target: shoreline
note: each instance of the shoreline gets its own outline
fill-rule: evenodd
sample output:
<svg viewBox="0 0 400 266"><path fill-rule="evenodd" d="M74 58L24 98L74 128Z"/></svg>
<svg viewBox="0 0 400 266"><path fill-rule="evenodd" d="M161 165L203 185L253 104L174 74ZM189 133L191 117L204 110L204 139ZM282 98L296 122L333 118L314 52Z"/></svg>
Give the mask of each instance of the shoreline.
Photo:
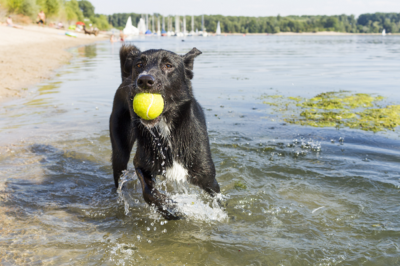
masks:
<svg viewBox="0 0 400 266"><path fill-rule="evenodd" d="M26 26L22 29L18 29L0 25L0 34L2 37L0 43L0 105L5 102L17 98L24 97L28 91L27 88L49 78L54 74L54 70L69 62L73 56L66 49L77 46L89 44L108 39L107 35L101 34L96 37L77 33L78 38L69 37L65 35L65 30L59 30L51 28L35 26Z"/></svg>
<svg viewBox="0 0 400 266"><path fill-rule="evenodd" d="M376 36L383 35L380 33L358 33L336 32L326 31L322 31L320 32L290 32L268 33L221 33L221 36L225 35L230 36L240 36L244 35L255 36L352 36L350 35L359 36ZM399 33L396 33L392 34L388 34L388 36L395 35L400 35ZM216 34L214 33L208 33L213 36Z"/></svg>

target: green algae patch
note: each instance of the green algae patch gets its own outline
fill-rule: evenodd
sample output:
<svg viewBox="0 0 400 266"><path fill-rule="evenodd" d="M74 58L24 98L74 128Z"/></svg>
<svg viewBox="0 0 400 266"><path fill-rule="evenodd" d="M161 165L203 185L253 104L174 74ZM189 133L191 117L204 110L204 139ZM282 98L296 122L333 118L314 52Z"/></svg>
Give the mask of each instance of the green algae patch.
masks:
<svg viewBox="0 0 400 266"><path fill-rule="evenodd" d="M234 188L237 189L247 189L247 188L246 184L245 184L240 181L236 181L234 184Z"/></svg>
<svg viewBox="0 0 400 266"><path fill-rule="evenodd" d="M273 111L283 114L285 122L298 125L318 127L331 127L342 128L344 127L376 132L388 130L393 130L400 125L400 105L385 105L384 97L370 94L360 93L352 93L347 91L321 93L312 98L290 97L283 97L278 94L276 98L271 95L263 95L260 99L270 99L262 103L271 106Z"/></svg>

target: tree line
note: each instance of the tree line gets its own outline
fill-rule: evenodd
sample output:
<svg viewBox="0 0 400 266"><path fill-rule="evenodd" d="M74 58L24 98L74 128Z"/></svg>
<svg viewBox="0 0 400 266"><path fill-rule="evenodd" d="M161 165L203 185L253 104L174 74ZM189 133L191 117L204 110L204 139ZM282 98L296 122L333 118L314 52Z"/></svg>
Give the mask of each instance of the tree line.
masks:
<svg viewBox="0 0 400 266"><path fill-rule="evenodd" d="M307 32L330 31L354 33L379 33L384 29L389 33L400 33L400 13L373 13L371 14L362 14L357 18L353 15L315 16L281 16L257 17L235 16L209 15L204 15L204 21L205 27L208 32L216 32L217 22L220 21L221 31L225 33L268 33L291 32ZM110 15L95 14L95 8L89 0L0 0L0 9L6 9L8 14L20 14L30 18L35 22L38 11L43 10L49 19L55 22L61 21L73 24L78 21L83 21L87 24L92 24L102 30L107 30L112 27L123 29L129 16L132 18L133 25L136 26L140 18L145 17L145 14L131 13L118 13ZM187 30L201 30L202 16L194 16L194 28L192 29L191 22L192 16L186 16ZM162 21L163 17L156 13L149 15L150 20L153 16L155 21L154 25L157 25L157 20ZM175 16L164 16L165 24L168 25L168 19L172 20L173 30L174 32Z"/></svg>
<svg viewBox="0 0 400 266"><path fill-rule="evenodd" d="M69 24L73 24L78 21L83 21L87 24L92 24L102 30L107 30L110 28L107 15L95 14L95 7L87 0L79 0L81 1L73 0L0 0L0 8L5 9L8 14L19 14L28 18L32 21L36 21L37 14L41 10L43 10L46 16L48 21L55 22L63 21Z"/></svg>
<svg viewBox="0 0 400 266"><path fill-rule="evenodd" d="M307 32L330 31L353 33L379 33L385 28L386 32L395 33L400 33L400 13L374 13L372 14L362 14L357 18L353 15L315 16L288 16L284 17L279 15L275 17L256 17L234 16L210 15L204 15L204 21L205 27L208 32L216 32L217 22L220 21L221 27L221 31L225 33L254 33ZM134 13L117 13L108 16L108 20L109 24L118 29L123 29L129 16L132 18L133 25L136 26L140 19L146 15ZM202 16L194 16L194 30L201 30L201 26ZM192 16L186 16L186 27L188 31L192 31L191 24ZM155 24L159 18L162 23L162 16L159 14L153 14L149 16L149 21L154 16ZM166 25L169 18L172 19L174 28L175 22L175 16L165 16ZM181 22L184 16L180 16Z"/></svg>

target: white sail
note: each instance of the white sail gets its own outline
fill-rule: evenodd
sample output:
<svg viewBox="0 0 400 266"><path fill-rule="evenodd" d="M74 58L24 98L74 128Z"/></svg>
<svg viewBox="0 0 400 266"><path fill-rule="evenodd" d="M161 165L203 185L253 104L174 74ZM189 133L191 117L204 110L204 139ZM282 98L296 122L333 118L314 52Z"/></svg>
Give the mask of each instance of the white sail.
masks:
<svg viewBox="0 0 400 266"><path fill-rule="evenodd" d="M138 28L137 28L132 25L132 21L130 15L129 17L126 24L125 28L123 29L123 33L128 36L132 36L139 35L139 31Z"/></svg>
<svg viewBox="0 0 400 266"><path fill-rule="evenodd" d="M221 32L220 23L218 20L216 32L217 35L221 35Z"/></svg>
<svg viewBox="0 0 400 266"><path fill-rule="evenodd" d="M382 35L383 36L387 35L386 34L385 28L384 30L383 28Z"/></svg>
<svg viewBox="0 0 400 266"><path fill-rule="evenodd" d="M138 25L138 28L139 34L145 34L146 30L146 27L145 22L143 18L140 18Z"/></svg>

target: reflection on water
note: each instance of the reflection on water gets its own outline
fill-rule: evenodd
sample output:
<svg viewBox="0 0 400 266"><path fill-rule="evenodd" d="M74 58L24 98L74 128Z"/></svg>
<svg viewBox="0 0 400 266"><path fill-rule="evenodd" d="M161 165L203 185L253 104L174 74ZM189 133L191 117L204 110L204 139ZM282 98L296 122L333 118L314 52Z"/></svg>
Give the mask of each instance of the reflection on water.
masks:
<svg viewBox="0 0 400 266"><path fill-rule="evenodd" d="M289 100L297 104L322 93L348 91L350 95L365 94L384 97L388 105L400 105L397 71L400 67L400 37L392 36L383 39L379 36L286 36L187 38L185 42L175 38L142 38L134 42L140 49L163 48L183 54L195 46L204 53L196 59L193 83L194 91L206 114L212 152L224 201L223 210L195 188L186 185L166 184L161 177L157 184L172 195L187 215L186 220L166 221L145 204L131 165L123 178L126 182L120 191L113 187L108 130L108 122L114 93L120 82L118 54L119 44L102 43L71 49L74 56L72 63L60 69L52 80L31 89L28 98L4 104L0 109L0 264L9 265L305 265L400 265L399 237L400 227L399 218L400 160L399 129L375 133L358 129L302 126L285 122L285 113L278 109L288 108L283 103ZM290 113L301 117L301 112L294 108ZM260 101L260 95L270 95Z"/></svg>

